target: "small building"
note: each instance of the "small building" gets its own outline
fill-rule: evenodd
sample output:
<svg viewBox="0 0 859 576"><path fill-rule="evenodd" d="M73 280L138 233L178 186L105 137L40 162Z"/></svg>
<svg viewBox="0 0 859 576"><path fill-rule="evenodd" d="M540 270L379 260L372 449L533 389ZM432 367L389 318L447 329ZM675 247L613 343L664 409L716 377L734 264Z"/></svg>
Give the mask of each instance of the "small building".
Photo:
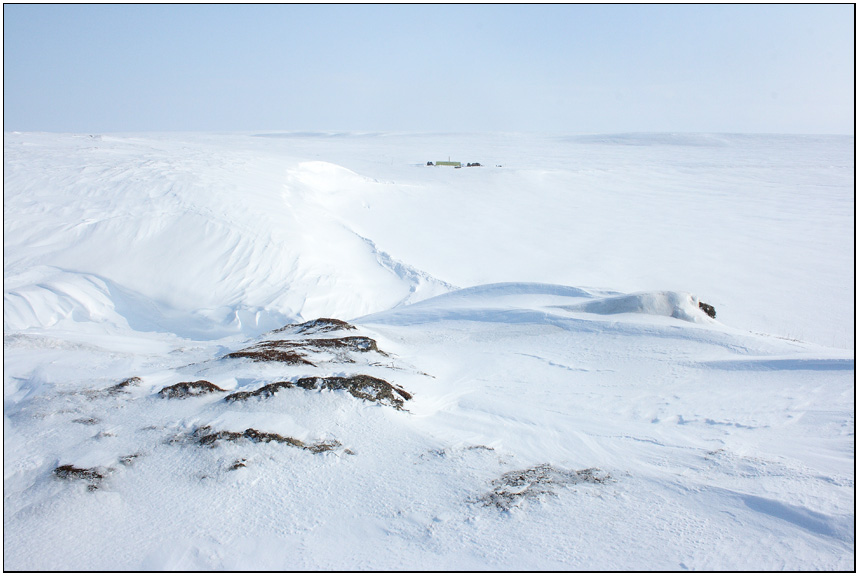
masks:
<svg viewBox="0 0 859 576"><path fill-rule="evenodd" d="M437 166L452 166L456 168L461 168L462 164L461 162L457 161L438 161L434 164Z"/></svg>

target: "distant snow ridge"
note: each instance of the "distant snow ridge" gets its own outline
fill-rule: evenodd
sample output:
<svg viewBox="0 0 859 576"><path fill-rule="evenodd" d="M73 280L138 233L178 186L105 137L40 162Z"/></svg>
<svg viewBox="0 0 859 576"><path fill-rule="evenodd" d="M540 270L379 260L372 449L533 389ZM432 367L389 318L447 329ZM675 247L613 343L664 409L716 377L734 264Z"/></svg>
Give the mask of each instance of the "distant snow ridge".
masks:
<svg viewBox="0 0 859 576"><path fill-rule="evenodd" d="M567 141L579 143L613 145L640 146L681 146L704 147L725 147L730 144L724 135L702 133L698 134L680 133L622 133L620 134L608 134L580 135L562 138Z"/></svg>

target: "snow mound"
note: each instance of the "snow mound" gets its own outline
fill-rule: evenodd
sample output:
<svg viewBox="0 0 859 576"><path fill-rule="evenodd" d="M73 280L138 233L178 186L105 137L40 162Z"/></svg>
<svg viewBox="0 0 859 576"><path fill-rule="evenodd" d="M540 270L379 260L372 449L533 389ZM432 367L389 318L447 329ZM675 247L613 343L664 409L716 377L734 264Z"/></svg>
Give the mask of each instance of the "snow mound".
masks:
<svg viewBox="0 0 859 576"><path fill-rule="evenodd" d="M81 322L106 323L128 327L127 323L115 310L108 286L104 281L93 275L70 273L54 267L40 266L21 274L5 278L7 288L4 294L4 331L14 331L37 327L42 328L57 326L74 325Z"/></svg>
<svg viewBox="0 0 859 576"><path fill-rule="evenodd" d="M528 295L537 296L558 296L570 298L592 298L595 292L582 288L543 283L527 282L506 282L474 286L459 290L424 301L423 305L433 305L443 302L448 302L474 300L486 301L488 299L496 299Z"/></svg>
<svg viewBox="0 0 859 576"><path fill-rule="evenodd" d="M559 307L570 312L582 312L605 315L626 314L631 313L673 317L681 320L700 323L713 322L699 306L699 300L693 295L681 292L661 291L663 292L644 292L599 299L584 303L564 306Z"/></svg>
<svg viewBox="0 0 859 576"><path fill-rule="evenodd" d="M481 285L460 289L451 288L449 292L419 301L406 307L412 312L423 310L440 310L488 308L504 309L543 306L555 303L566 304L600 296L614 295L619 293L552 284L531 282L504 282ZM404 308L397 308L396 313L405 312Z"/></svg>
<svg viewBox="0 0 859 576"><path fill-rule="evenodd" d="M667 317L694 323L708 324L716 322L700 309L698 298L689 293L669 291L622 294L612 291L539 283L514 283L510 282L476 286L454 291L410 305L359 318L354 322L392 324L416 324L446 320L463 320L470 321L570 325L570 314L559 314L560 310L577 316L582 313L604 315L632 314Z"/></svg>

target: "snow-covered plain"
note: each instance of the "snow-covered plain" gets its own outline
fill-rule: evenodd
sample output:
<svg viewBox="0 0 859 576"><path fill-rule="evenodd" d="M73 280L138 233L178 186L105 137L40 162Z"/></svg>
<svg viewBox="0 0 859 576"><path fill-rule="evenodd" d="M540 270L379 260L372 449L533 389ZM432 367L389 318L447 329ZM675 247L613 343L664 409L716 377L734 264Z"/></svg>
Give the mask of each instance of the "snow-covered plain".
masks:
<svg viewBox="0 0 859 576"><path fill-rule="evenodd" d="M854 402L854 137L678 134L589 136L338 133L69 135L6 132L4 139L4 568L8 570L349 570L851 570L855 567ZM394 384L403 409L359 391L301 384L310 376L337 382L359 374ZM162 388L203 379L223 390L184 398L164 398ZM301 353L310 364L227 356L272 348ZM320 317L346 320L355 329L287 328ZM232 392L255 392L275 382L288 382L274 394L227 401ZM446 158L483 165L458 169L425 165ZM379 350L344 347L359 337L374 339ZM716 307L712 320L698 303Z"/></svg>

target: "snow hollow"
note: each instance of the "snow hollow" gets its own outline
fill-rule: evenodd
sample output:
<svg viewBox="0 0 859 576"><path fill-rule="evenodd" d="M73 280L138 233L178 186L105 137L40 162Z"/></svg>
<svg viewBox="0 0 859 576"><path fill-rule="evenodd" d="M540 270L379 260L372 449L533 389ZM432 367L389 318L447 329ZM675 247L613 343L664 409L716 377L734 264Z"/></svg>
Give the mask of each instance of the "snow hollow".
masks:
<svg viewBox="0 0 859 576"><path fill-rule="evenodd" d="M681 134L574 135L365 133L97 134L4 133L4 569L25 570L850 570L855 565L854 404L854 137ZM463 166L427 165L450 158Z"/></svg>

